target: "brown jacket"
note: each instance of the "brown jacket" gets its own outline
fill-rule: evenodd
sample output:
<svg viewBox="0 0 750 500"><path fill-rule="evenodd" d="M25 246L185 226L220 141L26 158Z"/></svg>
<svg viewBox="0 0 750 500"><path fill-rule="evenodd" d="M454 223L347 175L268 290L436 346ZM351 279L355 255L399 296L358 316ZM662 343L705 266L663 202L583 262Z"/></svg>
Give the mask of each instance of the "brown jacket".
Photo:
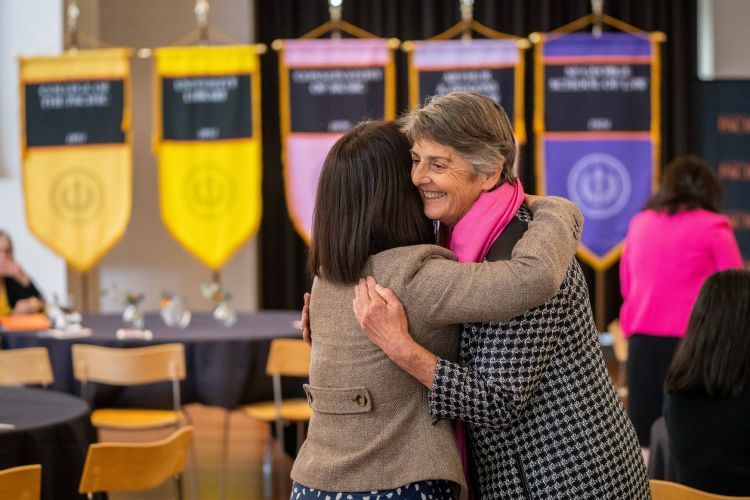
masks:
<svg viewBox="0 0 750 500"><path fill-rule="evenodd" d="M290 476L299 483L319 490L356 492L397 487L420 480L445 479L466 487L450 420L433 422L428 411L427 389L397 366L361 332L352 311L353 286L333 283L318 276L313 284L310 321L313 338L310 384L305 387L313 413L307 438L295 462ZM524 236L515 247L510 261L458 264L451 252L441 247L426 245L396 248L373 255L366 264L363 274L374 276L379 283L393 290L404 304L413 338L441 358L456 360L460 323L483 321L505 321L551 298L558 290L578 244L582 217L573 203L557 198L544 198L533 204L535 216Z"/></svg>

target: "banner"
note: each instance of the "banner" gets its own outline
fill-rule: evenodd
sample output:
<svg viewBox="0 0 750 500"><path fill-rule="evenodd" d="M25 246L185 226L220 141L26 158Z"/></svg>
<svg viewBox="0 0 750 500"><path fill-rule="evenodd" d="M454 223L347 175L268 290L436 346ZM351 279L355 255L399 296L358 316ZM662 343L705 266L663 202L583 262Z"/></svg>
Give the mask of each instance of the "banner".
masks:
<svg viewBox="0 0 750 500"><path fill-rule="evenodd" d="M746 261L750 260L750 98L750 81L715 81L699 82L699 108L703 116L701 122L701 153L705 160L715 168L722 183L723 191L723 209L731 221L739 246Z"/></svg>
<svg viewBox="0 0 750 500"><path fill-rule="evenodd" d="M579 250L579 257L598 271L606 269L618 259L631 218L642 209L652 193L657 180L660 143L660 64L657 38L632 33L605 33L597 37L587 32L559 35L544 35L535 48L535 102L534 127L537 134L537 193L561 196L571 199L579 206L586 220Z"/></svg>
<svg viewBox="0 0 750 500"><path fill-rule="evenodd" d="M413 42L413 49L409 53L409 102L412 109L422 104L429 96L442 95L455 91L475 92L487 96L503 107L513 124L516 137L520 143L525 143L524 96L524 54L516 39L480 39L472 40L417 41Z"/></svg>
<svg viewBox="0 0 750 500"><path fill-rule="evenodd" d="M59 56L21 58L19 67L21 100L23 184L27 222L32 233L76 270L83 272L91 268L124 235L131 212L132 172L130 134L130 51L126 49L76 51Z"/></svg>
<svg viewBox="0 0 750 500"><path fill-rule="evenodd" d="M368 119L393 119L395 115L395 86L392 47L386 39L314 39L310 40L284 40L280 55L280 101L282 145L286 199L290 217L297 232L308 244L310 240L314 204L319 176L325 156L338 138L360 121Z"/></svg>
<svg viewBox="0 0 750 500"><path fill-rule="evenodd" d="M162 219L174 238L193 255L213 270L218 270L241 244L258 230L262 210L260 96L260 77L258 56L253 46L203 47L164 48L155 50L156 69L155 146L159 167L159 183Z"/></svg>

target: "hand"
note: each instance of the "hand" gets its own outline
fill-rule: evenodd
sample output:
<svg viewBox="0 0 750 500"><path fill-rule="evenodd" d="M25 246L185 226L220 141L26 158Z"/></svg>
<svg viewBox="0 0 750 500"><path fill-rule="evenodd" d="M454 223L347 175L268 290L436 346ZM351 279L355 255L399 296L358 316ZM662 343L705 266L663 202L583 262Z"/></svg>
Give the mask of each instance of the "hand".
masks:
<svg viewBox="0 0 750 500"><path fill-rule="evenodd" d="M13 314L33 314L38 312L42 310L43 305L42 301L36 297L31 297L24 299L18 300L15 305L13 310Z"/></svg>
<svg viewBox="0 0 750 500"><path fill-rule="evenodd" d="M433 381L437 363L437 357L412 339L408 331L408 323L403 306L393 292L389 289L381 286L371 276L364 280L363 278L355 288L355 298L353 302L354 313L360 326L369 339L384 351L387 356L405 371L429 389L433 389Z"/></svg>
<svg viewBox="0 0 750 500"><path fill-rule="evenodd" d="M310 345L312 344L311 332L309 322L310 293L304 293L304 303L301 315L301 325L303 336L304 341Z"/></svg>
<svg viewBox="0 0 750 500"><path fill-rule="evenodd" d="M529 207L530 207L537 201L543 198L542 196L535 195L525 194L524 199L525 204Z"/></svg>
<svg viewBox="0 0 750 500"><path fill-rule="evenodd" d="M15 280L24 287L28 286L29 281L25 274L16 261L11 258L6 258L4 259L0 259L0 276L13 278Z"/></svg>
<svg viewBox="0 0 750 500"><path fill-rule="evenodd" d="M369 339L390 356L393 351L399 349L407 343L413 342L408 331L408 323L403 306L391 290L380 285L371 276L366 279L360 279L359 283L355 288L355 298L353 302L354 313L360 326Z"/></svg>

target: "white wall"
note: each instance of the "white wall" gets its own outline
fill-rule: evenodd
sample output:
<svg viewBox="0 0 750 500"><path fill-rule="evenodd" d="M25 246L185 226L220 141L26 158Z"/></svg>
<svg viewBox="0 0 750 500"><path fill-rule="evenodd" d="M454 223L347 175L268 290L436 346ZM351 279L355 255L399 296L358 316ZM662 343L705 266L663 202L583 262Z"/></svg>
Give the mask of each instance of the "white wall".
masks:
<svg viewBox="0 0 750 500"><path fill-rule="evenodd" d="M13 238L17 259L47 298L57 293L63 298L67 292L66 266L63 260L44 247L29 231L26 223L22 197L20 148L18 70L16 58L21 55L25 56L58 53L62 50L63 35L62 6L60 0L0 0L0 227L8 231Z"/></svg>
<svg viewBox="0 0 750 500"><path fill-rule="evenodd" d="M750 19L750 0L699 0L699 73L701 78L706 80L717 79L750 79L750 57L748 57L748 47L750 47L750 31L747 26Z"/></svg>
<svg viewBox="0 0 750 500"><path fill-rule="evenodd" d="M161 292L168 291L182 295L194 311L208 310L212 305L199 294L199 284L211 281L211 272L201 263L188 254L167 232L160 218L156 159L151 151L153 60L134 59L132 65L133 146L134 178L133 211L128 229L122 241L98 265L100 287L107 289L116 284L119 289L145 293L144 307L148 310L157 310ZM172 44L196 28L193 0L87 0L79 3L82 10L90 9L96 13L87 28L98 32L92 34L108 44L135 47L158 47ZM222 283L233 295L233 307L245 311L258 309L258 241L254 238L237 251L221 272ZM210 26L234 39L239 44L253 41L252 0L212 0L209 21ZM118 297L110 295L102 298L101 311L118 311L121 307Z"/></svg>

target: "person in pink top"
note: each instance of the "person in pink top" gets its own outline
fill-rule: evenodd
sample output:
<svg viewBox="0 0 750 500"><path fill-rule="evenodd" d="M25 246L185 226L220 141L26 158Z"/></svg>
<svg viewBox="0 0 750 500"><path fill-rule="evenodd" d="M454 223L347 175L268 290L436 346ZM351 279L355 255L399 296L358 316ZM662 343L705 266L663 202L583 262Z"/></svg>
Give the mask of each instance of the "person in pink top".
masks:
<svg viewBox="0 0 750 500"><path fill-rule="evenodd" d="M660 187L647 204L645 209L631 220L620 264L621 291L624 300L620 313L621 328L628 339L627 381L629 390L628 413L634 425L641 446L648 447L651 425L662 413L664 381L675 350L685 333L690 313L703 282L713 273L725 269L742 267L743 261L728 219L719 213L721 186L719 180L706 163L695 156L680 156L672 161L665 169Z"/></svg>

